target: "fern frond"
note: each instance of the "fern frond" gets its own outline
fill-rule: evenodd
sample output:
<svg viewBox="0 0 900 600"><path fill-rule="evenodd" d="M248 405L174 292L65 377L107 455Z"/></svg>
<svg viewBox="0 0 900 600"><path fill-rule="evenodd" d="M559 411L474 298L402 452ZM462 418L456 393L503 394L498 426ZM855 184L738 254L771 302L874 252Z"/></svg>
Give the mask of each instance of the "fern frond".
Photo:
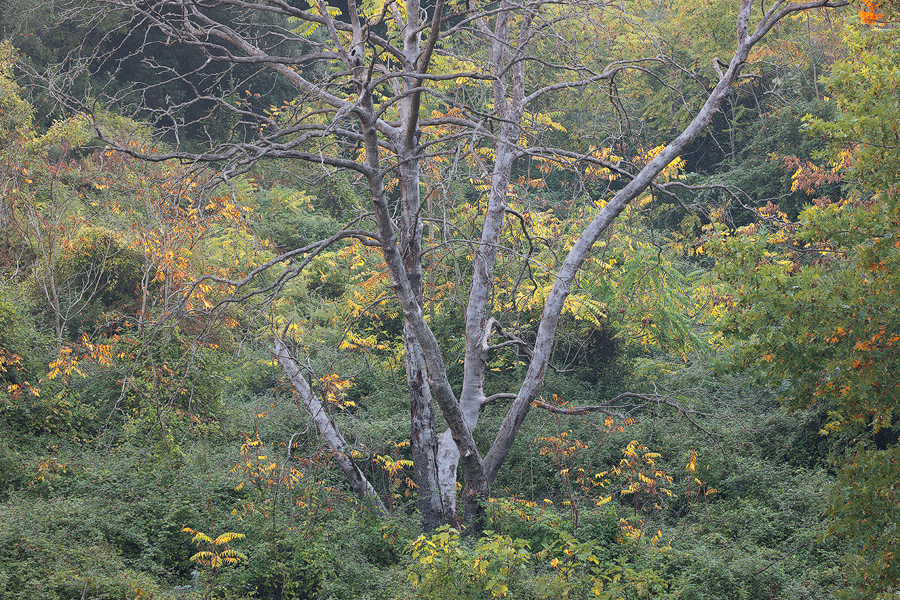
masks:
<svg viewBox="0 0 900 600"><path fill-rule="evenodd" d="M236 539L242 539L246 537L244 534L232 532L224 533L216 538L213 543L217 546L219 545L226 544Z"/></svg>
<svg viewBox="0 0 900 600"><path fill-rule="evenodd" d="M190 561L195 562L209 561L215 558L215 553L208 551L201 551L190 557Z"/></svg>
<svg viewBox="0 0 900 600"><path fill-rule="evenodd" d="M197 531L192 538L192 542L196 545L202 543L213 543L213 540L204 533Z"/></svg>

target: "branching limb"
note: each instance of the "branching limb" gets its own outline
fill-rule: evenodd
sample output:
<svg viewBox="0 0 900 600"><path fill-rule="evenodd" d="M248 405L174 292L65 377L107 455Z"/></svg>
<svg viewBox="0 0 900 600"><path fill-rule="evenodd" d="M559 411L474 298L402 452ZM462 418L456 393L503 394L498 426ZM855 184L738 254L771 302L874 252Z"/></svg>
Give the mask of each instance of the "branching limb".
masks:
<svg viewBox="0 0 900 600"><path fill-rule="evenodd" d="M688 419L693 425L711 437L721 437L721 435L710 431L698 423L694 417L711 417L715 415L687 408L674 401L671 396L656 394L643 394L627 392L618 395L602 405L598 405L577 407L553 405L543 401L537 400L532 401L532 406L544 409L551 413L569 416L576 416L593 413L601 413L613 418L624 420L637 411L652 405L664 405L673 408ZM630 399L638 401L628 404L623 404L619 402Z"/></svg>

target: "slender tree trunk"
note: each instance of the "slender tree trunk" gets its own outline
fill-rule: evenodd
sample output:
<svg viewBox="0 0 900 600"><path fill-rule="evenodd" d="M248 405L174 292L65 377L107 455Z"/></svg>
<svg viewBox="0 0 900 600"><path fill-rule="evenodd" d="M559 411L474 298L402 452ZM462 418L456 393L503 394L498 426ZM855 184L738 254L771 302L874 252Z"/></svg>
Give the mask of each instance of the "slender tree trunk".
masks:
<svg viewBox="0 0 900 600"><path fill-rule="evenodd" d="M325 441L339 466L345 474L352 488L362 499L370 503L375 513L381 516L387 516L388 512L374 488L352 459L349 447L337 428L331 420L293 360L284 342L276 335L274 339L274 354L282 369L298 393L306 411L312 419L319 433Z"/></svg>
<svg viewBox="0 0 900 600"><path fill-rule="evenodd" d="M437 450L437 441L434 423L434 407L427 376L427 369L421 346L409 324L404 322L404 343L406 374L410 400L410 445L413 462L413 480L417 487L417 499L424 531L431 531L453 516L446 514L439 489L436 454ZM418 216L421 209L417 159L412 157L402 162L400 169L400 186L402 207L401 224L401 250L405 271L420 308L424 308L422 268L422 224Z"/></svg>
<svg viewBox="0 0 900 600"><path fill-rule="evenodd" d="M417 487L417 501L422 521L423 530L427 532L454 519L454 506L445 506L440 489L437 452L438 442L434 425L434 406L427 382L427 374L424 359L419 343L410 327L404 324L405 358L410 399L410 445L413 463L413 480Z"/></svg>
<svg viewBox="0 0 900 600"><path fill-rule="evenodd" d="M493 39L491 52L494 78L492 84L495 109L501 119L495 146L496 156L491 176L491 187L479 245L474 256L472 281L465 316L466 347L464 359L464 374L460 405L468 429L475 430L485 400L484 387L488 361L489 343L494 321L491 315L493 310L492 297L495 264L507 206L507 195L514 165L519 150L518 144L525 107L524 98L524 62L511 63L514 56L521 54L527 46L527 39L516 39L509 26L510 2L503 0L491 33L482 21L479 27L486 39ZM438 453L440 461L438 469L442 496L452 499L455 506L457 464L460 458L459 452L449 447L441 446ZM476 505L479 499L467 491L466 502L467 519L480 511ZM530 16L520 26L527 30L530 23ZM440 439L449 441L451 437L446 434Z"/></svg>
<svg viewBox="0 0 900 600"><path fill-rule="evenodd" d="M455 519L455 506L444 504L440 488L437 457L438 442L434 424L434 406L428 379L427 366L423 349L410 323L404 319L404 337L407 383L410 395L410 442L418 503L424 531L428 531ZM402 98L399 103L401 126L393 139L399 158L399 186L401 195L400 240L401 255L406 275L420 311L424 311L423 256L422 251L423 222L421 218L422 204L420 178L419 113L421 109L421 92L422 80L414 76L407 76L402 79L404 91L411 95ZM406 71L424 73L438 36L444 0L437 0L433 10L432 28L427 43L423 45L421 37L421 8L419 0L407 0L403 34L403 54Z"/></svg>

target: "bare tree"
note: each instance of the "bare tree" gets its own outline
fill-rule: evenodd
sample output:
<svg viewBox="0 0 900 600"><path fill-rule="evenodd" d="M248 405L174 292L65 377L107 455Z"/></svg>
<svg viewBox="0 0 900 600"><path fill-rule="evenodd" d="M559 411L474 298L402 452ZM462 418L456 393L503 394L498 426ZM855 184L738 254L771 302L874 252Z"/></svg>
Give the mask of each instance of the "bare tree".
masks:
<svg viewBox="0 0 900 600"><path fill-rule="evenodd" d="M274 292L330 243L348 235L379 246L403 317L407 382L411 403L411 441L420 508L426 530L456 517L456 465L464 469L466 517L476 515L545 378L563 305L593 245L632 200L653 184L656 177L702 133L729 94L753 48L783 17L799 11L842 6L845 0L776 1L765 11L741 0L736 27L736 50L728 63L715 64L719 79L689 126L640 170L573 149L555 149L540 143L526 123L529 109L568 91L612 80L620 73L666 59L657 55L600 63L582 49L580 54L567 45L566 28L587 27L615 14L616 6L574 0L567 4L505 0L484 5L440 0L426 6L418 0L351 3L340 17L322 0L311 1L307 11L285 0L250 2L243 0L94 0L86 13L98 27L117 14L122 26L106 34L107 45L117 44L114 56L88 55L79 59L85 68L112 76L137 64L157 74L155 83L137 83L125 89L90 90L94 101L72 101L73 61L49 77L50 90L61 101L92 118L100 105L129 109L171 132L172 150L154 153L128 144L96 126L96 135L111 147L148 161L177 160L214 166L220 181L229 182L264 159L298 160L355 173L365 182L371 204L372 231L353 229L285 255L307 257L272 285L246 292L259 268L243 280L208 279L236 287L235 299ZM530 155L598 165L628 180L576 239L557 272L532 345L515 338L493 343L506 332L495 314L492 292L500 238L509 209L506 201L516 160ZM423 293L423 202L420 163L450 143L472 150L477 144L493 148L490 191L476 247L465 315L464 379L459 391L451 387L443 350L426 317ZM519 387L503 395L513 400L490 448L483 454L472 438L483 406L492 399L484 394L489 356L497 347L510 341L527 345L528 369ZM491 98L481 103L449 87L449 81L484 82ZM276 111L256 95L277 89L282 81L291 85L295 96ZM279 340L276 355L306 401L308 385L291 365ZM186 53L181 65L163 63L154 50L180 44ZM450 429L442 435L435 433L433 403L437 404ZM423 139L423 131L435 126L449 126L453 132L436 139ZM322 433L337 453L345 452L324 421ZM364 478L353 485L363 496L373 495ZM399 207L394 205L385 186L399 189ZM545 41L551 38L558 54L547 53ZM178 90L178 98L163 97L165 89ZM197 148L199 134L207 135L206 146ZM436 117L425 108L443 107ZM220 133L213 128L224 121L228 126ZM353 482L353 464L344 469Z"/></svg>

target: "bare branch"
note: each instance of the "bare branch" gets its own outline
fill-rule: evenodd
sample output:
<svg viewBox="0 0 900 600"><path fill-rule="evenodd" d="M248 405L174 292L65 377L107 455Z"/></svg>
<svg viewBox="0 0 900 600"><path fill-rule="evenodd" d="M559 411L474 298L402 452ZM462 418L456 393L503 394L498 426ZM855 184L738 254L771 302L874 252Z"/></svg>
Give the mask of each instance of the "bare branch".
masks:
<svg viewBox="0 0 900 600"><path fill-rule="evenodd" d="M593 413L600 413L615 418L624 420L637 411L652 405L664 405L673 408L688 419L693 425L711 437L721 437L721 434L711 432L695 421L695 416L708 417L714 417L712 414L689 409L674 401L671 397L658 394L643 394L628 392L618 395L602 405L585 406L577 407L558 406L537 400L532 401L532 406L542 408L552 413L569 416L578 416ZM627 405L620 404L621 400L639 400L640 402Z"/></svg>

